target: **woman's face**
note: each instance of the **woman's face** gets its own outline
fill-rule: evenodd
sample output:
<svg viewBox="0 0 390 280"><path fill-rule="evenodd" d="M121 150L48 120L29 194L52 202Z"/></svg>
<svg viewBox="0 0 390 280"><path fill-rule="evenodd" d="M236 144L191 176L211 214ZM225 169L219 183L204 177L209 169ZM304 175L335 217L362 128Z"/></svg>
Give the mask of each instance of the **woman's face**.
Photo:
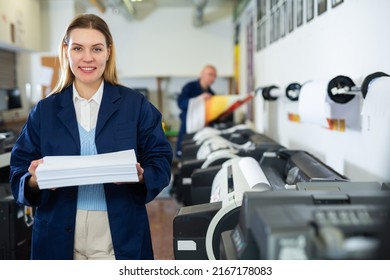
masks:
<svg viewBox="0 0 390 280"><path fill-rule="evenodd" d="M67 48L67 54L71 70L75 77L75 82L82 85L96 88L100 85L107 61L110 54L110 50L106 44L106 41L104 36L99 30L91 29L78 28L71 31Z"/></svg>

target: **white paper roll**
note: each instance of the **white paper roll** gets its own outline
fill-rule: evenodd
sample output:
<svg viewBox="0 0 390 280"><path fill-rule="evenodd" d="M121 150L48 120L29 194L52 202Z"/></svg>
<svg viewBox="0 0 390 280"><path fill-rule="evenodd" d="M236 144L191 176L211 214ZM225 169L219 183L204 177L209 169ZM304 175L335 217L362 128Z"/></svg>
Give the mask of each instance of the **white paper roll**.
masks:
<svg viewBox="0 0 390 280"><path fill-rule="evenodd" d="M317 124L321 126L327 127L328 125L326 118L329 118L331 110L330 105L327 101L327 91L328 81L320 80L318 81L311 81L304 84L301 89L299 97L298 107L298 111L300 118L303 123L308 123Z"/></svg>
<svg viewBox="0 0 390 280"><path fill-rule="evenodd" d="M244 176L246 183L246 184L249 188L250 189L263 188L270 189L270 184L267 178L259 164L254 158L250 157L244 157L238 160L238 165L242 174L246 176Z"/></svg>
<svg viewBox="0 0 390 280"><path fill-rule="evenodd" d="M361 112L363 123L361 149L359 152L359 158L376 159L367 162L364 167L364 171L362 175L358 174L365 177L372 176L377 180L382 181L390 181L390 176L389 172L390 168L390 145L390 114L389 110L390 104L390 77L381 77L372 81L369 86L367 94L363 102L363 107Z"/></svg>
<svg viewBox="0 0 390 280"><path fill-rule="evenodd" d="M390 103L390 77L381 77L372 81L369 86L367 94L363 104L361 115L367 117L371 117L390 118L390 109L389 111Z"/></svg>

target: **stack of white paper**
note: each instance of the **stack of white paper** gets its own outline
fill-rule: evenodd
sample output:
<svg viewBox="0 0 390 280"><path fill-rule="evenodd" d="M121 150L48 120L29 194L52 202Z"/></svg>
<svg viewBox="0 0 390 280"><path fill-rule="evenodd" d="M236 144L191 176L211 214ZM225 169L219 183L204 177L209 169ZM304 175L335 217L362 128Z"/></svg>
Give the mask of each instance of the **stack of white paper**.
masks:
<svg viewBox="0 0 390 280"><path fill-rule="evenodd" d="M137 161L134 150L123 151L103 154L83 156L48 156L43 158L43 163L37 167L36 173L38 184L40 189L54 188L70 186L115 182L138 182L138 176L136 168Z"/></svg>

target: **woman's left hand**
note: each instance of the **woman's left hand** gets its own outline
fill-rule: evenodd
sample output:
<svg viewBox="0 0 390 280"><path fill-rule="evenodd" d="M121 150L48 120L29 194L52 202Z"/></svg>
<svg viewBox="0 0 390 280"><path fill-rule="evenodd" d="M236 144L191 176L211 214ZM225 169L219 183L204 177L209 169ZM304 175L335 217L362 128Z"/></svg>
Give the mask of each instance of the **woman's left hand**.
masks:
<svg viewBox="0 0 390 280"><path fill-rule="evenodd" d="M139 181L139 183L144 183L144 175L143 177L144 170L141 166L140 163L137 163L136 165L137 173ZM120 185L125 184L129 184L129 182L115 182L114 184Z"/></svg>
<svg viewBox="0 0 390 280"><path fill-rule="evenodd" d="M138 163L136 164L138 179L139 179L139 183L144 183L144 175L143 177L144 170L141 166L140 163Z"/></svg>

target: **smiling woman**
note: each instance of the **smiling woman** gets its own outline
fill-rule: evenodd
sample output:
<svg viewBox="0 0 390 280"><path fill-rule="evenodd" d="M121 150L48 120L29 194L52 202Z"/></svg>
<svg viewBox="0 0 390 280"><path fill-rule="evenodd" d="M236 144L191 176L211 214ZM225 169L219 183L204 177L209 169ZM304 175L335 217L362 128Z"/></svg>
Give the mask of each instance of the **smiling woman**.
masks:
<svg viewBox="0 0 390 280"><path fill-rule="evenodd" d="M89 72L93 67L97 69L95 76L90 77L89 85L96 91L103 79L114 85L119 85L116 71L115 52L115 47L111 33L106 23L99 18L93 15L79 16L77 20L70 24L66 32L60 45L60 61L62 73L61 79L52 92L58 92L73 82L79 80L81 86L84 85L77 75L80 71L76 67L85 67L84 71L90 67Z"/></svg>
<svg viewBox="0 0 390 280"><path fill-rule="evenodd" d="M15 200L20 204L37 207L34 219L32 242L32 259L154 259L149 222L145 204L153 200L169 183L171 176L172 149L164 133L162 126L161 113L140 93L118 83L115 60L115 47L108 25L99 17L92 14L82 14L74 19L69 25L61 42L59 56L61 71L60 79L50 95L38 102L31 112L26 124L11 153L11 161L10 182ZM139 182L124 182L100 183L52 189L42 189L37 182L36 171L45 156L58 156L73 155L88 156L132 149L136 152Z"/></svg>
<svg viewBox="0 0 390 280"><path fill-rule="evenodd" d="M107 46L105 38L101 32L94 29L84 29L76 28L71 33L68 42L64 43L65 50L68 58L71 70L75 77L74 83L81 97L86 99L90 99L100 86L105 68L110 55L110 46Z"/></svg>

